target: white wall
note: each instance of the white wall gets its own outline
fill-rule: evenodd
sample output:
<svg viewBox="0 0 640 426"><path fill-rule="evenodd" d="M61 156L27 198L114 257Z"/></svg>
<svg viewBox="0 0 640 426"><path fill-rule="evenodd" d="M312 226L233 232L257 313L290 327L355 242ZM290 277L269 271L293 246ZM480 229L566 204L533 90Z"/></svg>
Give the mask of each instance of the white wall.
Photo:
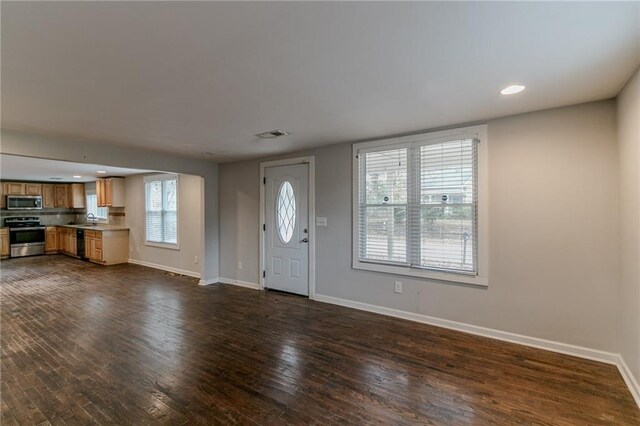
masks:
<svg viewBox="0 0 640 426"><path fill-rule="evenodd" d="M328 226L317 228L317 260L316 293L541 338L617 353L616 324L619 286L618 265L618 158L615 128L615 102L603 101L488 121L489 165L490 282L488 289L435 282L351 269L351 144L345 143L302 153L316 155L316 215L328 217ZM220 173L221 277L259 283L259 161L221 164ZM394 280L404 281L403 294L393 294ZM237 270L237 261L243 261L243 270Z"/></svg>
<svg viewBox="0 0 640 426"><path fill-rule="evenodd" d="M0 152L7 154L101 165L172 172L201 176L204 180L204 223L202 227L204 237L201 264L202 282L216 282L219 270L218 211L218 165L212 162L192 159L174 155L139 149L56 137L48 137L5 129L1 129Z"/></svg>
<svg viewBox="0 0 640 426"><path fill-rule="evenodd" d="M621 354L635 378L640 384L640 68L627 84L619 96L617 104L618 122L620 189L620 257L621 287L620 330Z"/></svg>
<svg viewBox="0 0 640 426"><path fill-rule="evenodd" d="M145 207L144 174L125 177L126 193L126 226L130 228L129 240L130 244L129 258L133 260L189 272L194 275L200 276L200 264L195 262L195 257L201 257L203 239L202 227L203 219L202 193L203 189L203 179L198 176L180 174L178 181L178 231L179 249L164 248L146 245L145 240Z"/></svg>

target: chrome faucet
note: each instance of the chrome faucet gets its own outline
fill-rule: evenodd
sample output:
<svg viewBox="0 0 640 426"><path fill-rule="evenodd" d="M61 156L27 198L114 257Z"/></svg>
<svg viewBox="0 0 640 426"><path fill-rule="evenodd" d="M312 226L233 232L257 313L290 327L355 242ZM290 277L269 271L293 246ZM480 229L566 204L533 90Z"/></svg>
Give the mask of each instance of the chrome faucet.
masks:
<svg viewBox="0 0 640 426"><path fill-rule="evenodd" d="M91 222L94 227L96 224L97 219L93 213L88 213L87 216L87 221Z"/></svg>

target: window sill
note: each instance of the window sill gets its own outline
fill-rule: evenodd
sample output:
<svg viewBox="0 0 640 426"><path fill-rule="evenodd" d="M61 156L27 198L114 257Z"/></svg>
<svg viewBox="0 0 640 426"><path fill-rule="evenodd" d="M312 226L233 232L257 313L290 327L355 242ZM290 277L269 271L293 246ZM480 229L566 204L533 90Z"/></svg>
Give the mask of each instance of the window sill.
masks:
<svg viewBox="0 0 640 426"><path fill-rule="evenodd" d="M147 241L145 243L146 246L161 248L173 250L179 250L179 244L163 243Z"/></svg>
<svg viewBox="0 0 640 426"><path fill-rule="evenodd" d="M442 281L484 287L488 287L488 277L482 276L468 275L411 268L407 267L373 263L365 262L354 260L352 265L352 269L380 272L391 274L406 276L423 279Z"/></svg>

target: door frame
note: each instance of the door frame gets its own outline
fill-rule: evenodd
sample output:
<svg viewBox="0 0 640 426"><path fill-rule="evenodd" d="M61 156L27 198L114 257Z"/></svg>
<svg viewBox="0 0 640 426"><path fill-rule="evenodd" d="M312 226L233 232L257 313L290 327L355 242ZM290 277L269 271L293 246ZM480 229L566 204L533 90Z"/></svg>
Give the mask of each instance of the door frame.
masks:
<svg viewBox="0 0 640 426"><path fill-rule="evenodd" d="M266 225L265 214L265 202L266 204L265 184L266 168L289 165L304 164L308 164L308 203L309 201L308 212L309 235L308 266L309 299L315 300L315 271L316 267L315 256L316 221L315 206L315 156L300 157L261 162L260 165L260 221L258 225L260 234L260 245L259 268L260 273L259 286L260 290L265 290L265 279L264 274L266 262L265 233L263 225Z"/></svg>

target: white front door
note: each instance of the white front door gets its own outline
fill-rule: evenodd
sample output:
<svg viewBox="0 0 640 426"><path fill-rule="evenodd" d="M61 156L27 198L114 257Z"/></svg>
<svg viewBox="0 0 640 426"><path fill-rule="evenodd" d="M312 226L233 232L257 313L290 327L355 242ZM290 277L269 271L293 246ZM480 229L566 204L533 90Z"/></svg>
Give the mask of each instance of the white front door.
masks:
<svg viewBox="0 0 640 426"><path fill-rule="evenodd" d="M309 211L309 196L308 192L309 164L300 164L272 167L266 167L265 172L265 222L265 288L273 289L308 296L309 292L309 225L308 221Z"/></svg>

